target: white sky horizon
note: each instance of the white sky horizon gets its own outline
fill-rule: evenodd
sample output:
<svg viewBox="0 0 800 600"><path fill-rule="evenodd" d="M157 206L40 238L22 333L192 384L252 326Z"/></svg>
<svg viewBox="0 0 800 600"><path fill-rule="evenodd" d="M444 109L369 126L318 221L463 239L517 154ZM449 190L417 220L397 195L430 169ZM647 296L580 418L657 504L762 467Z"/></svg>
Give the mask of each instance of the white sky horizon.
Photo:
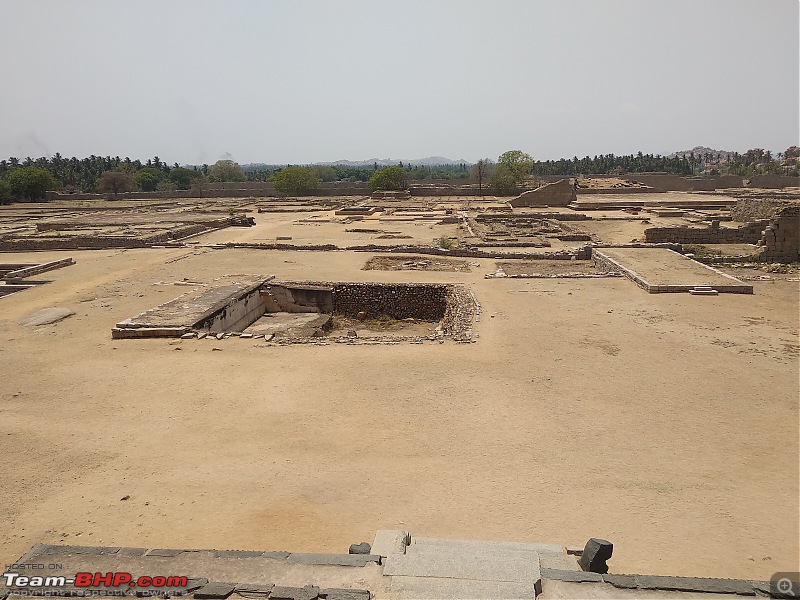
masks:
<svg viewBox="0 0 800 600"><path fill-rule="evenodd" d="M204 164L228 157L240 163L299 164L392 157L405 160L439 156L471 162L517 148L541 160L639 152L665 155L699 145L741 153L756 146L778 152L800 143L800 13L797 0L500 0L492 5L474 0L399 1L363 0L234 0L224 3L199 0L120 2L101 1L3 0L4 17L0 22L0 55L5 59L0 102L0 157L111 155L143 160L157 156L169 164Z"/></svg>

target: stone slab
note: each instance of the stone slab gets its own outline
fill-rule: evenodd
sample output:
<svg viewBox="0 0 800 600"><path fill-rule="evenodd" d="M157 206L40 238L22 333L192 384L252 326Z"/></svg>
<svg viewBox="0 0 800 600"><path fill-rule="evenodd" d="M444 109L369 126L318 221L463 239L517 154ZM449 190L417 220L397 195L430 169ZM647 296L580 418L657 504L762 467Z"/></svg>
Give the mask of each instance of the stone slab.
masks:
<svg viewBox="0 0 800 600"><path fill-rule="evenodd" d="M471 549L478 547L508 550L518 550L535 552L540 554L549 553L564 554L564 549L562 545L552 544L500 541L464 540L437 538L421 537L412 536L411 546L419 547L426 546L444 546L451 550L458 548Z"/></svg>
<svg viewBox="0 0 800 600"><path fill-rule="evenodd" d="M405 554L407 546L410 540L410 536L407 531L399 530L377 530L371 549L372 554L383 556L383 557L395 554Z"/></svg>
<svg viewBox="0 0 800 600"><path fill-rule="evenodd" d="M319 597L320 588L313 586L296 587L286 586L275 586L270 594L270 600L314 600Z"/></svg>
<svg viewBox="0 0 800 600"><path fill-rule="evenodd" d="M619 574L607 574L602 574L603 581L619 588L630 589L636 589L638 586L635 575Z"/></svg>
<svg viewBox="0 0 800 600"><path fill-rule="evenodd" d="M185 550L175 549L152 549L147 552L146 556L157 557L173 557L183 553Z"/></svg>
<svg viewBox="0 0 800 600"><path fill-rule="evenodd" d="M461 579L424 577L400 576L392 578L391 590L396 597L402 600L423 600L427 599L452 600L462 600L481 599L490 600L513 599L523 600L536 598L536 592L533 585L529 583L469 580Z"/></svg>
<svg viewBox="0 0 800 600"><path fill-rule="evenodd" d="M219 558L243 558L262 557L264 553L261 551L252 551L230 550L215 550L214 555Z"/></svg>
<svg viewBox="0 0 800 600"><path fill-rule="evenodd" d="M751 584L746 581L740 580L683 577L636 575L638 587L643 589L673 590L678 591L712 593L733 594L754 596L755 592Z"/></svg>
<svg viewBox="0 0 800 600"><path fill-rule="evenodd" d="M45 308L35 312L19 322L19 325L26 327L40 326L55 323L75 314L72 310L60 307Z"/></svg>
<svg viewBox="0 0 800 600"><path fill-rule="evenodd" d="M194 592L194 598L198 600L223 600L232 594L236 586L232 583L216 582L211 582Z"/></svg>
<svg viewBox="0 0 800 600"><path fill-rule="evenodd" d="M292 564L317 565L326 565L345 566L362 567L371 562L380 564L381 560L380 556L372 554L367 555L361 554L334 554L312 553L292 553L285 559Z"/></svg>
<svg viewBox="0 0 800 600"><path fill-rule="evenodd" d="M370 600L371 594L369 590L359 589L329 588L327 589L323 589L320 593L320 597L329 600Z"/></svg>
<svg viewBox="0 0 800 600"><path fill-rule="evenodd" d="M617 269L642 288L651 293L678 292L686 292L699 287L705 287L719 292L753 294L753 286L721 272L716 269L666 248L644 248L593 248L593 261L608 265L616 265Z"/></svg>
<svg viewBox="0 0 800 600"><path fill-rule="evenodd" d="M235 593L242 595L268 595L272 590L274 586L271 582L266 584L238 584L235 589Z"/></svg>
<svg viewBox="0 0 800 600"><path fill-rule="evenodd" d="M541 579L538 558L535 553L510 552L507 556L488 555L450 554L449 553L392 555L385 559L384 576L395 576L453 578L489 581L498 581L528 583L532 586Z"/></svg>
<svg viewBox="0 0 800 600"><path fill-rule="evenodd" d="M77 545L43 545L36 549L40 555L66 554L97 555L115 554L120 551L120 547L83 546Z"/></svg>
<svg viewBox="0 0 800 600"><path fill-rule="evenodd" d="M261 553L261 557L266 558L278 560L286 560L291 553L282 551L268 551Z"/></svg>
<svg viewBox="0 0 800 600"><path fill-rule="evenodd" d="M548 553L540 553L540 567L545 568L563 570L582 571L579 566L575 556L571 556L563 553L562 554Z"/></svg>
<svg viewBox="0 0 800 600"><path fill-rule="evenodd" d="M602 582L603 580L602 575L597 573L580 571L581 570L567 570L542 567L541 570L541 577L544 579L553 579L562 581L577 582Z"/></svg>

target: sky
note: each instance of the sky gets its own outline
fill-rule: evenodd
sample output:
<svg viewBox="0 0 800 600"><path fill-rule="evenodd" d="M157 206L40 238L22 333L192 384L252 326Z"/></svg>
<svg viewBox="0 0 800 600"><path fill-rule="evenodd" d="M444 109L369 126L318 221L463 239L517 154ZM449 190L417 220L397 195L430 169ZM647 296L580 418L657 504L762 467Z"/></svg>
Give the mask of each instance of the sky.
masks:
<svg viewBox="0 0 800 600"><path fill-rule="evenodd" d="M541 160L598 154L667 153L699 146L743 152L756 146L778 152L800 143L800 18L797 0L228 0L136 0L0 0L0 157L108 155L143 159L156 156L169 163L202 164L229 157L241 163L303 164L344 159L445 157L472 161L518 148Z"/></svg>

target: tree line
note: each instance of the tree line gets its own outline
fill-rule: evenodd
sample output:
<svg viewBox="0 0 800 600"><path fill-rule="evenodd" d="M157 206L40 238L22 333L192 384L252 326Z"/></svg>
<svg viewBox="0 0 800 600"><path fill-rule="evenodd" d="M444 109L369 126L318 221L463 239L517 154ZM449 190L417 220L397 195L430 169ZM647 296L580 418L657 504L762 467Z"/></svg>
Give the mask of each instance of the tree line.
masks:
<svg viewBox="0 0 800 600"><path fill-rule="evenodd" d="M541 161L535 161L533 167L533 175L554 175L575 176L583 174L618 174L654 172L663 172L685 176L706 175L712 176L729 174L745 177L764 174L772 174L798 176L798 146L792 146L782 153L778 153L773 157L772 153L759 148L752 149L742 154L737 152L726 152L682 153L671 156L665 156L639 153L619 156L611 154L590 157Z"/></svg>
<svg viewBox="0 0 800 600"><path fill-rule="evenodd" d="M744 177L761 174L799 176L800 148L793 146L775 155L758 147L744 153L726 152L684 153L668 157L641 153L619 156L612 154L590 157L540 161L519 150L507 151L495 162L485 157L474 164L420 165L398 165L380 168L377 163L369 166L321 165L304 166L280 165L241 165L230 160L220 160L213 164L182 166L177 163L169 165L157 156L146 160L94 155L82 159L62 157L58 152L51 157L18 159L14 157L0 161L0 203L16 200L36 200L44 198L47 190L117 194L130 191L157 191L196 190L199 196L203 185L210 182L271 181L278 191L290 194L312 194L321 182L337 181L368 182L373 189L400 189L410 181L469 179L498 193L508 193L523 186L531 175L572 176L594 174L615 174L663 172L686 176L731 174Z"/></svg>

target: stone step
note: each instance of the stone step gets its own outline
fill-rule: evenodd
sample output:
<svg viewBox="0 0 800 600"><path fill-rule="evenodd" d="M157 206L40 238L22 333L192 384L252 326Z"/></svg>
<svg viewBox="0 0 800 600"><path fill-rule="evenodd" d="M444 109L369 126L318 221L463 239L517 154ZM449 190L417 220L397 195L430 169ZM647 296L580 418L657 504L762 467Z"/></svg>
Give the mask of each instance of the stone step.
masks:
<svg viewBox="0 0 800 600"><path fill-rule="evenodd" d="M428 577L398 576L392 578L391 589L393 596L403 600L423 600L427 599L454 600L466 600L479 599L494 600L517 599L535 599L536 591L531 583L487 581Z"/></svg>
<svg viewBox="0 0 800 600"><path fill-rule="evenodd" d="M500 541L462 540L438 538L420 537L412 536L411 545L407 548L407 552L413 548L418 549L422 547L427 547L442 548L451 551L455 551L460 549L467 550L479 547L487 550L491 549L515 551L529 551L541 554L565 554L565 549L562 545L552 544Z"/></svg>
<svg viewBox="0 0 800 600"><path fill-rule="evenodd" d="M402 576L464 579L485 581L526 583L535 586L541 579L538 554L530 552L509 552L502 556L494 552L488 551L483 553L477 552L473 554L461 553L427 553L396 555L389 556L385 560L384 576Z"/></svg>

